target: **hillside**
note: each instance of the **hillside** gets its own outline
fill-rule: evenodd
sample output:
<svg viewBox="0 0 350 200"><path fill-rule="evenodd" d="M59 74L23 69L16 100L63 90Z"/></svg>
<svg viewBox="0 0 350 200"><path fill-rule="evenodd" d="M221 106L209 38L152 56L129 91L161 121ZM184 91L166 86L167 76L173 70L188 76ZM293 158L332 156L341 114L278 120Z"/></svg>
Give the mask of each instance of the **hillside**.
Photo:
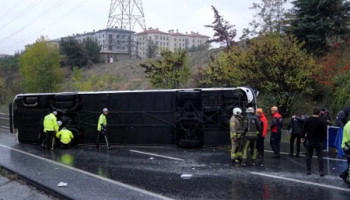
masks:
<svg viewBox="0 0 350 200"><path fill-rule="evenodd" d="M79 87L75 87L75 84L72 80L72 74L71 70L65 70L67 79L66 83L64 86L64 91L89 90L99 91L106 90L125 90L148 89L153 89L148 79L144 69L140 67L140 63L148 62L148 59L144 59L142 60L123 60L118 62L112 63L97 64L91 67L82 68L82 78L79 84L84 86ZM200 67L206 66L210 59L210 56L213 55L219 51L219 49L211 49L213 50L197 52L188 53L188 62L194 74L196 69ZM195 87L191 79L186 87Z"/></svg>

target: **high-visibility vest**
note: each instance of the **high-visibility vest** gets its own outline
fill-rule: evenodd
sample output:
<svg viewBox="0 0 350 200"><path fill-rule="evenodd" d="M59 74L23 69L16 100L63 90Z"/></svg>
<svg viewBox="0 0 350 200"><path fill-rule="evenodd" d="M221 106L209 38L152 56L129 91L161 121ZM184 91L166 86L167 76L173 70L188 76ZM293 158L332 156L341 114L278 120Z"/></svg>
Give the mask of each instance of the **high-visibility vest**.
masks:
<svg viewBox="0 0 350 200"><path fill-rule="evenodd" d="M56 134L56 137L60 139L60 141L64 144L69 144L74 137L71 131L67 129L63 128L65 129L63 129Z"/></svg>
<svg viewBox="0 0 350 200"><path fill-rule="evenodd" d="M107 126L107 122L106 115L102 114L101 114L98 121L97 130L100 131L102 130L102 126L101 125Z"/></svg>
<svg viewBox="0 0 350 200"><path fill-rule="evenodd" d="M58 132L59 128L58 123L57 125L57 120L56 116L52 113L51 113L46 116L45 117L43 123L44 128L44 132L50 131L54 131Z"/></svg>

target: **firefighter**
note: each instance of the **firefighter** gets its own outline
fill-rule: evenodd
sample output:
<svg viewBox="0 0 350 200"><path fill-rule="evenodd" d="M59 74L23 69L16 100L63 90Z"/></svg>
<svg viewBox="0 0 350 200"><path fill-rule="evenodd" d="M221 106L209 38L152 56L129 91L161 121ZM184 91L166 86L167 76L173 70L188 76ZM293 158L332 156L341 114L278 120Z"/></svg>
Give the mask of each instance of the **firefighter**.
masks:
<svg viewBox="0 0 350 200"><path fill-rule="evenodd" d="M56 135L56 136L59 140L60 146L63 148L70 148L71 146L72 140L74 137L73 133L65 127L63 127Z"/></svg>
<svg viewBox="0 0 350 200"><path fill-rule="evenodd" d="M55 134L59 131L59 124L58 126L56 115L57 117L57 111L53 111L53 112L49 114L44 117L43 125L44 129L43 131L45 136L44 135L43 147L46 149L51 149L52 152L54 149L54 144L55 140L54 139Z"/></svg>
<svg viewBox="0 0 350 200"><path fill-rule="evenodd" d="M348 121L345 126L343 131L343 135L342 142L341 146L343 150L346 155L347 159L347 166L346 170L339 175L348 185L350 188L350 175L349 177L350 169L350 121Z"/></svg>
<svg viewBox="0 0 350 200"><path fill-rule="evenodd" d="M243 117L241 108L237 108L239 107L233 109L233 115L230 120L230 135L232 147L231 152L231 158L232 162L239 162L241 159L242 155L241 136L242 132L243 134L243 125L244 117Z"/></svg>
<svg viewBox="0 0 350 200"><path fill-rule="evenodd" d="M111 148L111 147L108 141L107 132L107 116L109 112L107 108L104 108L102 113L99 118L97 128L98 134L97 132L96 148L99 149L99 145L101 137L103 137L105 139L107 148L109 151Z"/></svg>
<svg viewBox="0 0 350 200"><path fill-rule="evenodd" d="M245 110L247 114L244 121L243 129L244 127L243 142L243 150L242 161L241 166L246 166L247 164L248 150L250 150L251 156L252 165L255 165L256 161L257 154L256 143L258 135L261 130L261 123L255 113L254 108L250 107Z"/></svg>

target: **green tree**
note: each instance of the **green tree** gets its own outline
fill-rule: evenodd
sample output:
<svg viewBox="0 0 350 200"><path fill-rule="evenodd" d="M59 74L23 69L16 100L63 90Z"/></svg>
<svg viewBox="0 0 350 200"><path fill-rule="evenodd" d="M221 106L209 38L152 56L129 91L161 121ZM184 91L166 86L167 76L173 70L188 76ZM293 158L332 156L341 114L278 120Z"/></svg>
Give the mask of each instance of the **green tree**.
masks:
<svg viewBox="0 0 350 200"><path fill-rule="evenodd" d="M152 85L157 88L178 88L184 84L188 82L191 74L190 69L187 62L186 51L180 50L173 52L167 50L162 52L161 53L161 58L156 61L151 61L148 63L141 64L141 67L145 68L149 76Z"/></svg>
<svg viewBox="0 0 350 200"><path fill-rule="evenodd" d="M254 16L254 19L249 23L250 27L243 29L243 34L241 39L245 39L253 37L260 35L269 33L269 34L277 32L278 33L282 33L283 27L285 23L286 13L285 5L288 0L261 0L261 3L253 3L253 6L249 9L253 9L257 12Z"/></svg>
<svg viewBox="0 0 350 200"><path fill-rule="evenodd" d="M346 106L350 105L350 92L349 94L350 88L350 70L346 70L342 75L339 75L334 78L334 85L332 91L329 95L330 95L330 103L333 113L337 113L338 111L343 109Z"/></svg>
<svg viewBox="0 0 350 200"><path fill-rule="evenodd" d="M287 32L294 34L300 41L306 42L304 48L308 51L318 56L324 54L328 50L330 42L335 39L338 40L343 36L345 36L348 32L348 23L350 8L350 3L345 0L296 0L292 2L294 6L292 10L292 18L290 27Z"/></svg>
<svg viewBox="0 0 350 200"><path fill-rule="evenodd" d="M235 47L228 52L222 52L214 61L209 67L202 70L200 81L205 84L209 84L209 86L226 86L249 85L259 90L260 92L271 95L274 103L280 107L281 113L285 116L289 116L293 105L301 94L310 93L312 90L313 77L318 69L316 63L312 57L308 55L306 51L302 50L303 44L298 42L296 37L277 34L262 36L252 39L246 49Z"/></svg>
<svg viewBox="0 0 350 200"><path fill-rule="evenodd" d="M27 92L54 92L59 91L64 78L63 73L60 67L60 56L59 51L57 46L50 42L46 38L42 37L32 45L26 47L25 53L20 56L19 69L21 75L23 79L23 83L22 85L26 93Z"/></svg>
<svg viewBox="0 0 350 200"><path fill-rule="evenodd" d="M205 27L213 29L215 33L214 34L214 38L209 40L208 42L211 43L215 42L216 43L220 43L226 46L226 48L232 47L230 46L234 44L234 39L236 35L236 30L234 27L234 25L230 25L229 22L224 19L222 15L220 15L218 10L213 6L212 5L212 9L214 13L214 23L213 21L212 25L205 25Z"/></svg>
<svg viewBox="0 0 350 200"><path fill-rule="evenodd" d="M90 63L99 63L99 59L101 48L101 46L96 38L92 38L88 37L87 38L83 40L82 44L87 54L88 59Z"/></svg>
<svg viewBox="0 0 350 200"><path fill-rule="evenodd" d="M64 57L64 64L69 66L71 67L75 66L82 67L87 65L89 61L88 53L84 47L84 45L77 40L73 38L69 37L70 38L62 38L59 44L59 48L60 52Z"/></svg>
<svg viewBox="0 0 350 200"><path fill-rule="evenodd" d="M146 55L147 58L153 58L157 56L158 45L151 39L149 39L147 44Z"/></svg>

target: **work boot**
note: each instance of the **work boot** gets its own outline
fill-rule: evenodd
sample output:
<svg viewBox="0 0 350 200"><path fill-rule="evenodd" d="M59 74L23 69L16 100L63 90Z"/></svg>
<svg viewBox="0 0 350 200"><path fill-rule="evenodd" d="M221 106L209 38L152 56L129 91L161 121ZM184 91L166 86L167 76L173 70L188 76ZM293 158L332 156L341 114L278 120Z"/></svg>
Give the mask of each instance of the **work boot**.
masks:
<svg viewBox="0 0 350 200"><path fill-rule="evenodd" d="M311 175L311 170L307 170L307 175Z"/></svg>
<svg viewBox="0 0 350 200"><path fill-rule="evenodd" d="M272 158L276 158L274 159L280 158L280 155L276 154L275 155L274 154Z"/></svg>
<svg viewBox="0 0 350 200"><path fill-rule="evenodd" d="M256 165L256 159L254 159L251 161L251 165L254 166Z"/></svg>
<svg viewBox="0 0 350 200"><path fill-rule="evenodd" d="M246 167L247 165L246 159L245 161L244 159L241 163L241 164L242 167Z"/></svg>
<svg viewBox="0 0 350 200"><path fill-rule="evenodd" d="M323 171L319 171L319 174L322 178L324 176L324 172Z"/></svg>

